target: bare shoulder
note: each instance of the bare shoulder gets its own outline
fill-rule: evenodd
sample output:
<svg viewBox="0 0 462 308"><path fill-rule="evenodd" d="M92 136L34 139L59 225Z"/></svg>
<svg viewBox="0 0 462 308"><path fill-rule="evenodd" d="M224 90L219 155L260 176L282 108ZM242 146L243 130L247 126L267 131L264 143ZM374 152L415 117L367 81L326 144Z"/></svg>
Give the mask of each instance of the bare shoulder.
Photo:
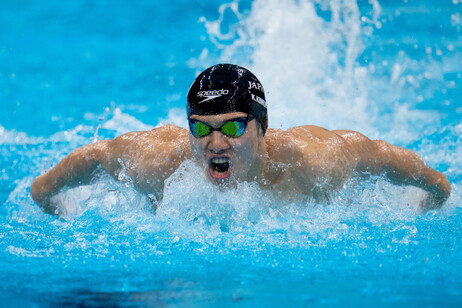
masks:
<svg viewBox="0 0 462 308"><path fill-rule="evenodd" d="M280 141L289 138L298 142L309 142L320 143L329 142L333 140L342 139L338 137L343 137L337 133L341 131L331 131L319 126L311 125L304 125L290 128L286 130L276 129L268 129L267 137L271 140L275 140Z"/></svg>
<svg viewBox="0 0 462 308"><path fill-rule="evenodd" d="M112 141L116 145L125 145L132 144L133 142L140 143L138 142L144 143L146 142L159 144L164 143L173 143L176 141L180 141L184 139L188 139L188 134L187 130L178 126L174 125L163 125L165 126L158 127L148 131L140 131L127 133L116 138Z"/></svg>
<svg viewBox="0 0 462 308"><path fill-rule="evenodd" d="M123 161L127 167L130 166L137 170L143 169L147 171L157 168L165 169L171 166L176 166L191 156L188 133L186 129L173 125L166 125L148 131L132 132L123 135L116 138L111 141L108 147L109 154L113 158L108 160L114 164L113 166L106 166L106 168L113 171L120 168L120 161Z"/></svg>
<svg viewBox="0 0 462 308"><path fill-rule="evenodd" d="M341 181L350 175L355 166L357 153L352 145L340 134L335 131L330 131L324 128L317 126L305 125L307 126L299 126L285 130L268 130L265 140L270 161L281 163L286 166L291 175L290 176L299 186L309 190L322 182L327 185L336 186L340 185Z"/></svg>
<svg viewBox="0 0 462 308"><path fill-rule="evenodd" d="M331 149L343 145L344 141L343 137L334 131L330 131L322 127L311 125L304 125L291 128L287 130L275 129L268 129L265 139L267 144L268 150L276 156L278 156L278 152L282 151L287 153L288 152L296 156L304 154L304 155L318 153L323 150Z"/></svg>
<svg viewBox="0 0 462 308"><path fill-rule="evenodd" d="M188 133L186 129L173 125L166 125L147 131L131 132L120 136L112 140L110 145L113 151L115 151L119 155L123 153L132 153L141 151L144 155L151 150L160 151L179 148L189 145Z"/></svg>

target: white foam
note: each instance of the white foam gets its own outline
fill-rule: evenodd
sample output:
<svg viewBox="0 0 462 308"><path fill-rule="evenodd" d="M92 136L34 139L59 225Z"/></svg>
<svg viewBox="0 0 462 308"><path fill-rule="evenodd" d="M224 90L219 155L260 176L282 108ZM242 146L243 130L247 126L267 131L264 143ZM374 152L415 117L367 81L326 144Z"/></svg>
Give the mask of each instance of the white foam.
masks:
<svg viewBox="0 0 462 308"><path fill-rule="evenodd" d="M187 129L188 125L186 117L186 113L184 109L180 108L173 108L169 110L166 118L162 118L158 121L160 125L169 124L173 124Z"/></svg>
<svg viewBox="0 0 462 308"><path fill-rule="evenodd" d="M192 161L186 161L166 182L163 201L157 210L156 219L166 223L165 228L183 238L203 238L217 236L224 232L257 232L263 234L281 231L289 236L299 237L300 242L307 239L300 234L319 234L329 230L331 238L338 233L345 233L349 227L345 223L350 221L353 225L363 220L376 225L384 225L398 221L414 221L419 213L418 205L426 194L418 188L394 186L381 179L365 182L364 181L347 183L343 189L330 200L320 204L313 202L308 198L295 202L285 202L278 199L269 191L261 189L254 183L242 183L236 188L223 190L208 182L199 168ZM243 241L249 240L245 235Z"/></svg>
<svg viewBox="0 0 462 308"><path fill-rule="evenodd" d="M45 140L44 138L36 137L32 137L27 134L23 132L19 132L13 129L14 130L9 130L0 125L0 144L11 145L19 145L36 144L41 143Z"/></svg>
<svg viewBox="0 0 462 308"><path fill-rule="evenodd" d="M108 120L102 124L102 128L112 130L116 132L116 135L121 135L128 132L135 131L143 131L151 129L155 127L145 124L134 117L121 111L120 108L115 108L113 111L113 115L111 119Z"/></svg>
<svg viewBox="0 0 462 308"><path fill-rule="evenodd" d="M392 64L393 74L385 80L376 76L373 65L365 67L355 62L362 49L362 40L366 23L368 36L373 26L380 27L378 20L380 7L376 1L372 1L372 15L362 21L356 2L319 1L321 7L332 12L332 20L328 21L318 16L318 11L312 2L285 0L255 0L248 15L240 13L236 1L222 5L218 21L204 21L211 39L221 51L218 55L205 49L197 59L191 59L190 64L200 69L217 62L235 62L250 67L262 81L266 88L270 105L270 126L283 128L304 124L316 124L331 128L348 128L360 130L373 137L379 136L406 143L416 140L429 122L439 120L436 113L419 111L409 104L390 104L391 112L383 117L376 105L389 98L386 90L380 98L370 87L370 83L382 90L412 86L419 87L419 78L427 78L424 72L414 73L408 64L412 62L404 56ZM164 197L155 216L149 212L150 202L132 187L129 181L118 183L108 175L104 175L93 184L62 192L56 199L64 208L66 222L78 220L92 213L94 220L101 219L156 229L157 224L172 234L172 245L184 238L198 235L205 239L219 235L224 232L245 231L233 240L250 241L254 231L263 236L283 230L285 240L309 244L309 240L319 235L328 240L339 240L346 234L353 234L362 220L379 226L398 221L411 222L417 217L417 207L424 194L421 190L405 187L397 187L380 180L369 182L358 188L347 185L330 203L318 204L307 201L295 203L284 203L252 183L243 183L235 189L223 191L206 181L201 170L190 162L185 162L166 182ZM40 220L45 216L32 202L28 194L32 178L27 178L19 181L14 191L9 195L8 202L20 206L11 217L19 220ZM430 161L447 163L455 176L460 176L461 154L460 137L428 147L429 151L424 153ZM115 107L111 118L102 122L101 127L118 135L135 130L147 130L153 128ZM74 143L89 142L88 136L93 134L95 127L80 126L54 135L48 140L69 142L67 149L74 148ZM3 130L0 126L0 136L4 143L22 144L49 141L30 137L19 132ZM172 123L185 127L184 110L172 109L161 123ZM225 11L234 13L239 22L229 27L231 32L221 33L220 26L224 21ZM455 185L448 209L460 205L461 195L460 185ZM415 230L403 227L404 236L395 240L405 244L410 242ZM450 128L449 136L461 136L460 126ZM444 70L451 71L451 63L458 59L444 62ZM28 254L11 246L11 253ZM377 127L378 117L389 125ZM431 78L442 78L437 68Z"/></svg>
<svg viewBox="0 0 462 308"><path fill-rule="evenodd" d="M93 184L63 191L53 199L60 205L61 218L55 221L31 202L30 197L24 198L28 194L31 178L24 178L9 196L8 202L16 205L10 216L14 220L20 222L36 222L49 220L68 231L76 237L75 242L65 249L71 250L89 247L107 239L75 231L74 228L88 228L88 224L107 222L106 228L113 229L120 233L131 233L137 230L144 234L163 232L167 234L167 241L172 240L171 245L182 244L183 240L221 246L223 237L239 245L253 245L254 241L271 244L297 246L323 245L328 242L367 235L367 227L360 227L363 223L370 227L393 226L391 233L399 234L395 241L407 245L412 241L412 228L416 219L420 219L418 206L425 193L419 189L410 187L397 187L380 178L367 181L353 179L339 192L333 195L330 201L315 203L308 199L295 202L285 202L278 199L269 191L261 189L254 183L242 183L235 188L223 190L207 181L198 166L187 160L166 182L163 199L159 205L154 216L152 206L145 196L136 191L131 184L130 179L117 181L104 172ZM28 254L11 246L10 254ZM450 215L452 206L447 206L440 214L446 213ZM460 191L458 186L454 194L460 197ZM461 198L453 195L453 201Z"/></svg>

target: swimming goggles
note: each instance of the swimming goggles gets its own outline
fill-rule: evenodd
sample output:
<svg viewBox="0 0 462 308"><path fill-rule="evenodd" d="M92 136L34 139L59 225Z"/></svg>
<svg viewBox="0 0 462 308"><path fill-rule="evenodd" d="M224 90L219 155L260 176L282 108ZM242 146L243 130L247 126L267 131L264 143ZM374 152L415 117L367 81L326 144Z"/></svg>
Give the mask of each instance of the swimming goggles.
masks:
<svg viewBox="0 0 462 308"><path fill-rule="evenodd" d="M197 138L201 138L209 135L214 131L219 131L225 135L232 138L237 138L243 135L246 129L248 122L253 119L252 115L247 117L239 118L229 120L219 127L215 128L209 125L198 120L189 119L189 124L190 130L193 136Z"/></svg>

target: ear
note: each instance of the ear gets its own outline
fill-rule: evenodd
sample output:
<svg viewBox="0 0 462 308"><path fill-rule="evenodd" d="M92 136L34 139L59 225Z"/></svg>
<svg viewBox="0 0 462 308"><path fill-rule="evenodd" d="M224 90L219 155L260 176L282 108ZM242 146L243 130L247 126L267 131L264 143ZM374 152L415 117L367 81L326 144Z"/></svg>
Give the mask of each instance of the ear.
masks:
<svg viewBox="0 0 462 308"><path fill-rule="evenodd" d="M263 138L265 134L268 127L268 118L267 113L263 119L262 123L260 123L260 121L258 126L262 134L262 136Z"/></svg>
<svg viewBox="0 0 462 308"><path fill-rule="evenodd" d="M263 130L263 128L260 122L256 121L255 122L255 123L257 131L258 137L263 138L265 134Z"/></svg>

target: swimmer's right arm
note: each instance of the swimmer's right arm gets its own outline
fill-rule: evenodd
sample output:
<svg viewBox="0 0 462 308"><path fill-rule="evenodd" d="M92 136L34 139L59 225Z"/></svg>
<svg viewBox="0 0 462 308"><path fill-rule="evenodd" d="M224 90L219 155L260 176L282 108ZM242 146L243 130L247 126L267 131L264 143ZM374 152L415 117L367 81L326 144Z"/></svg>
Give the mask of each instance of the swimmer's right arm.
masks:
<svg viewBox="0 0 462 308"><path fill-rule="evenodd" d="M54 167L42 175L36 178L31 187L31 194L34 201L41 206L44 211L53 214L62 214L59 204L54 204L52 197L65 187L69 188L89 184L94 177L94 172L101 169L117 179L118 173L126 167L127 175L132 179L135 186L141 193L160 197L162 192L165 179L172 174L184 160L191 157L190 147L187 130L173 125L166 125L149 131L133 132L128 133L111 140L106 140L86 145L73 151Z"/></svg>
<svg viewBox="0 0 462 308"><path fill-rule="evenodd" d="M73 151L64 158L54 167L35 179L31 187L31 196L36 203L41 206L44 211L53 214L59 214L57 205L50 201L52 197L65 187L75 187L81 185L89 184L92 178L93 172L103 163L108 161L109 146L110 140L103 140L95 143L86 145Z"/></svg>

